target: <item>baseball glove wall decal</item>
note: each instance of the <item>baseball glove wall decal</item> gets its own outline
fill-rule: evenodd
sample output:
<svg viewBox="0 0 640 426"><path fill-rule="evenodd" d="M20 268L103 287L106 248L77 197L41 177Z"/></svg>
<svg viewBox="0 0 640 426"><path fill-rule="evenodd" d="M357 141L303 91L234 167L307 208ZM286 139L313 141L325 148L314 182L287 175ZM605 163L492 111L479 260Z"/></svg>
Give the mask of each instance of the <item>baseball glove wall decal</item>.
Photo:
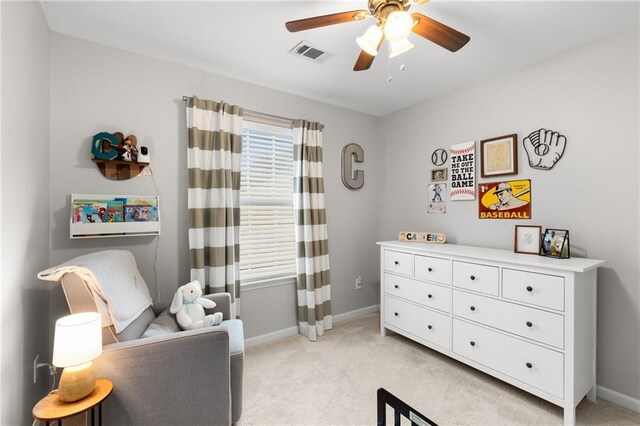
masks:
<svg viewBox="0 0 640 426"><path fill-rule="evenodd" d="M541 128L529 134L523 141L524 147L528 157L530 167L537 169L548 170L554 166L563 155L566 145L566 137L554 131Z"/></svg>

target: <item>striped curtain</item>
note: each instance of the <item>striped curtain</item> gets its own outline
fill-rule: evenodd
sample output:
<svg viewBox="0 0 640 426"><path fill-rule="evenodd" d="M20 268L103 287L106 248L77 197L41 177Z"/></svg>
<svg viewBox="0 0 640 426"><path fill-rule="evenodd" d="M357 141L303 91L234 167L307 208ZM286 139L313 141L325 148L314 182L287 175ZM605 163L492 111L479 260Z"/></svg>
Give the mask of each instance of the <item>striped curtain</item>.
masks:
<svg viewBox="0 0 640 426"><path fill-rule="evenodd" d="M223 292L230 292L232 301L232 317L239 317L240 281L239 275L240 175L243 117L243 109L224 103L198 99L196 96L187 99L187 125L189 134L188 147L188 194L190 269L191 280L199 280L205 294Z"/></svg>
<svg viewBox="0 0 640 426"><path fill-rule="evenodd" d="M297 247L297 310L299 333L314 341L332 327L328 241L322 166L322 125L301 120L294 120L293 125L294 155L295 166L294 173L294 199L295 231Z"/></svg>

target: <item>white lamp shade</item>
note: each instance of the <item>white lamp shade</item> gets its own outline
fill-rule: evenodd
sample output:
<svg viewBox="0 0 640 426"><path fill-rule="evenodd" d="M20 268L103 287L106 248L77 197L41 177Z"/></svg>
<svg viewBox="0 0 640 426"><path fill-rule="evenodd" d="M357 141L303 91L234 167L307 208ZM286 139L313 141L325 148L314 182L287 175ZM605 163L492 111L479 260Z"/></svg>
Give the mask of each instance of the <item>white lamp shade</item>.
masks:
<svg viewBox="0 0 640 426"><path fill-rule="evenodd" d="M376 56L378 51L378 46L383 36L383 33L379 26L375 25L371 25L367 30L364 35L357 38L356 41L359 47L368 54L372 56Z"/></svg>
<svg viewBox="0 0 640 426"><path fill-rule="evenodd" d="M409 13L405 11L394 11L387 17L384 29L384 33L387 39L391 42L398 42L406 38L411 32L413 25L413 19Z"/></svg>
<svg viewBox="0 0 640 426"><path fill-rule="evenodd" d="M67 367L80 365L89 362L101 355L102 349L101 318L99 313L95 312L87 312L67 316L56 320L55 329L53 353L53 359L52 363L57 367Z"/></svg>
<svg viewBox="0 0 640 426"><path fill-rule="evenodd" d="M389 57L390 56L392 58L401 54L413 48L415 46L405 38L405 39L398 41L394 42L390 42L390 48L391 48Z"/></svg>

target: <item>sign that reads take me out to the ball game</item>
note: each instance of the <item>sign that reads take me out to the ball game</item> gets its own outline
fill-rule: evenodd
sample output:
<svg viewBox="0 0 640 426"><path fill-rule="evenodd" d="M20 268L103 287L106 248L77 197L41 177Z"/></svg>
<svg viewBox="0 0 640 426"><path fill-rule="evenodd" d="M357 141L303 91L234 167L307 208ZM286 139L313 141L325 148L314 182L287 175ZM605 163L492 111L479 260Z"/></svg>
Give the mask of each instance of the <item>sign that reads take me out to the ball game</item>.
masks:
<svg viewBox="0 0 640 426"><path fill-rule="evenodd" d="M450 198L452 201L463 200L475 200L476 195L475 180L475 141L450 146L450 156L451 160L450 167L451 172L450 185Z"/></svg>
<svg viewBox="0 0 640 426"><path fill-rule="evenodd" d="M526 180L519 180L484 183L478 184L479 216L480 219L531 219L531 180Z"/></svg>

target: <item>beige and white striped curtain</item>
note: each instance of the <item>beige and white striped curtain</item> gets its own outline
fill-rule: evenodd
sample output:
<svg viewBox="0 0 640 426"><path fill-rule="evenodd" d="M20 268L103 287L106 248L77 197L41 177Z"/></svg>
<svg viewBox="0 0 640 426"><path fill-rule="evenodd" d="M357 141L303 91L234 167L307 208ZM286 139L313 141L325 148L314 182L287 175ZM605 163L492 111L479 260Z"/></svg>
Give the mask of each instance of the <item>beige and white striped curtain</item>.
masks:
<svg viewBox="0 0 640 426"><path fill-rule="evenodd" d="M240 176L243 118L243 109L229 104L199 99L195 96L187 99L188 155L188 195L190 270L191 279L200 281L204 293L228 292L232 295L232 317L239 317L240 281L239 269L240 183Z"/></svg>
<svg viewBox="0 0 640 426"><path fill-rule="evenodd" d="M294 155L295 166L294 171L294 197L295 231L297 247L297 295L299 332L313 342L332 326L328 240L322 165L322 124L300 120L294 120L293 125Z"/></svg>

